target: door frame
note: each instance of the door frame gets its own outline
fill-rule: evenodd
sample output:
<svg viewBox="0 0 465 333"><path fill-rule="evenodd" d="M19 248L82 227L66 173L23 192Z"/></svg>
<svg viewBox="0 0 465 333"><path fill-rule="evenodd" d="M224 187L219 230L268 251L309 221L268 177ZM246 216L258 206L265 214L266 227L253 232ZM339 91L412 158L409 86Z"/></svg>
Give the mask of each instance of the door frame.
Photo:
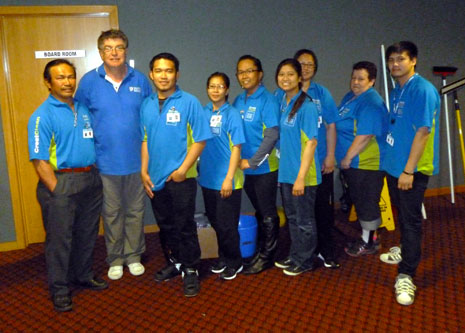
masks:
<svg viewBox="0 0 465 333"><path fill-rule="evenodd" d="M0 243L0 251L2 251L25 248L29 243L25 233L25 217L26 203L23 202L21 192L19 167L17 153L18 149L24 149L25 143L18 139L13 126L15 118L14 110L11 99L11 80L8 67L9 63L9 59L5 45L4 35L0 32L0 97L0 109L2 119L8 175L16 237L16 241L4 243ZM105 16L109 17L110 27L118 29L118 13L117 6L110 6L0 6L0 30L3 30L4 17L13 16L54 15L61 16L66 15Z"/></svg>

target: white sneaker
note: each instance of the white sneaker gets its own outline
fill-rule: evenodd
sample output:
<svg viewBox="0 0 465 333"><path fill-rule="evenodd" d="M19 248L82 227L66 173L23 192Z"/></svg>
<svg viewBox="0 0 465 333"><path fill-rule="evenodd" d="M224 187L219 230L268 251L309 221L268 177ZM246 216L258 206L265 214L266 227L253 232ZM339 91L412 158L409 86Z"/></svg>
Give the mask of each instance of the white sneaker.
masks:
<svg viewBox="0 0 465 333"><path fill-rule="evenodd" d="M144 266L140 263L136 262L137 263L132 263L128 265L129 270L131 274L135 276L139 276L143 274L144 274L145 270Z"/></svg>
<svg viewBox="0 0 465 333"><path fill-rule="evenodd" d="M117 265L115 266L111 266L108 271L108 277L112 280L116 280L120 279L123 275L123 266L121 265Z"/></svg>
<svg viewBox="0 0 465 333"><path fill-rule="evenodd" d="M402 260L401 252L401 248L397 246L390 248L389 252L381 254L380 256L380 260L383 262L390 264L397 264L401 262Z"/></svg>
<svg viewBox="0 0 465 333"><path fill-rule="evenodd" d="M396 299L399 304L404 305L410 305L414 302L416 286L413 283L412 279L409 275L403 274L399 274L396 279L395 288Z"/></svg>

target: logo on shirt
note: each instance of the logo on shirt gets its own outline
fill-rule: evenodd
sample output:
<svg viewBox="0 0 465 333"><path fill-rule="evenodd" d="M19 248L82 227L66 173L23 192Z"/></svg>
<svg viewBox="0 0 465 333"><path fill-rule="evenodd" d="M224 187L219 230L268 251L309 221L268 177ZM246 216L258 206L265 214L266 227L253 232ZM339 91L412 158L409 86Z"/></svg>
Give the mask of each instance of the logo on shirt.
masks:
<svg viewBox="0 0 465 333"><path fill-rule="evenodd" d="M141 87L134 87L130 86L129 89L130 92L141 93Z"/></svg>
<svg viewBox="0 0 465 333"><path fill-rule="evenodd" d="M290 120L289 117L286 117L286 120L284 122L285 125L290 127L294 127L296 120L296 113Z"/></svg>
<svg viewBox="0 0 465 333"><path fill-rule="evenodd" d="M339 110L338 114L340 117L344 117L349 111L350 113L350 108L344 107L340 109Z"/></svg>
<svg viewBox="0 0 465 333"><path fill-rule="evenodd" d="M39 137L39 127L40 117L37 117L36 120L35 128L34 132L34 136L35 144L34 151L35 153L39 153L39 146L40 142Z"/></svg>
<svg viewBox="0 0 465 333"><path fill-rule="evenodd" d="M322 110L321 107L321 103L319 99L312 99L312 100L314 103L317 109L319 114L321 114Z"/></svg>
<svg viewBox="0 0 465 333"><path fill-rule="evenodd" d="M249 107L246 113L245 114L244 120L247 121L253 121L256 110L256 107L249 106Z"/></svg>

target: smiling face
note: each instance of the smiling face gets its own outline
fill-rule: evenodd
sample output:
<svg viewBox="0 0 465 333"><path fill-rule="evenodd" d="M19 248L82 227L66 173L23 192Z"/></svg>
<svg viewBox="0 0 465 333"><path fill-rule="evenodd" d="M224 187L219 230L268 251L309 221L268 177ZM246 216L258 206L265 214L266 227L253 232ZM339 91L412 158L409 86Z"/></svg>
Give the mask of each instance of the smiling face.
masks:
<svg viewBox="0 0 465 333"><path fill-rule="evenodd" d="M168 59L160 58L154 62L152 71L148 73L150 77L156 87L159 97L169 97L176 89L176 84L179 74L176 70L174 62Z"/></svg>
<svg viewBox="0 0 465 333"><path fill-rule="evenodd" d="M279 88L286 92L287 95L293 96L298 93L300 89L299 85L301 81L301 76L300 78L298 74L294 67L288 64L282 66L278 73L277 77L277 81Z"/></svg>
<svg viewBox="0 0 465 333"><path fill-rule="evenodd" d="M237 67L237 71L236 75L239 83L243 89L247 90L248 94L252 94L256 91L260 84L261 80L263 76L263 73L259 71L257 67L253 61L249 59L243 59L238 63Z"/></svg>
<svg viewBox="0 0 465 333"><path fill-rule="evenodd" d="M49 90L51 95L61 102L67 103L72 100L73 96L76 86L76 74L73 67L72 67L67 64L60 64L49 69L50 77L50 81L45 80L44 82Z"/></svg>
<svg viewBox="0 0 465 333"><path fill-rule="evenodd" d="M212 102L214 105L219 106L223 105L226 101L226 97L229 93L229 89L226 86L226 84L221 76L213 76L209 81L209 83L207 89L207 93L209 98Z"/></svg>
<svg viewBox="0 0 465 333"><path fill-rule="evenodd" d="M124 41L120 38L112 39L111 38L103 41L103 45L100 46L99 51L101 58L104 63L105 67L110 68L117 68L125 65L127 53L127 49Z"/></svg>
<svg viewBox="0 0 465 333"><path fill-rule="evenodd" d="M375 80L370 80L368 71L365 69L355 69L354 71L353 69L350 85L352 92L357 96L368 90L370 88L374 86Z"/></svg>
<svg viewBox="0 0 465 333"><path fill-rule="evenodd" d="M301 64L302 68L302 80L305 81L309 81L314 77L315 73L315 60L311 54L305 53L301 55L300 55L297 60Z"/></svg>
<svg viewBox="0 0 465 333"><path fill-rule="evenodd" d="M415 72L415 67L417 59L409 56L408 52L405 51L401 53L392 53L389 57L387 61L390 73L402 86Z"/></svg>

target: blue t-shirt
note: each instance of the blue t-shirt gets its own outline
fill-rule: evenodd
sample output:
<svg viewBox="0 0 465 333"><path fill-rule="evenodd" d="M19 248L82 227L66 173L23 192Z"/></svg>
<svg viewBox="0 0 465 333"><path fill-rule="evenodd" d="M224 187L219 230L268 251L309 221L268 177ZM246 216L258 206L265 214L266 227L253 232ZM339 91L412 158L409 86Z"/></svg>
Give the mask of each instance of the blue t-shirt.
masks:
<svg viewBox="0 0 465 333"><path fill-rule="evenodd" d="M140 121L140 107L142 102L152 91L151 85L145 75L129 66L127 66L128 71L118 90L114 89L113 84L105 78L106 74L103 63L101 66L85 74L81 80L75 98L87 106L92 114L97 158L97 166L102 174L117 175L125 175L140 172L141 163L140 158L141 149L139 125Z"/></svg>
<svg viewBox="0 0 465 333"><path fill-rule="evenodd" d="M242 146L241 157L244 159L249 159L253 157L262 143L264 130L268 128L279 126L279 106L275 96L268 92L264 86L260 85L256 91L252 95L247 97L246 91L237 96L233 104L236 109L240 111L244 124L244 128L246 141ZM244 170L245 174L255 175L269 173L278 169L279 164L275 149L273 149L268 158L256 169L248 169Z"/></svg>
<svg viewBox="0 0 465 333"><path fill-rule="evenodd" d="M388 132L386 139L386 157L383 164L383 169L392 176L397 177L403 172L408 159L415 134L420 127L427 127L430 133L424 152L417 165L415 172L420 172L426 175L433 175L439 173L439 159L440 97L435 87L428 81L419 75L415 73L408 82L402 88L398 86L392 91L390 98L390 118Z"/></svg>
<svg viewBox="0 0 465 333"><path fill-rule="evenodd" d="M87 108L76 100L74 104L75 112L66 104L50 95L31 116L28 123L28 138L29 156L30 160L48 160L54 170L58 170L68 168L76 168L89 166L95 163L96 158L93 137L91 117Z"/></svg>
<svg viewBox="0 0 465 333"><path fill-rule="evenodd" d="M352 159L350 166L352 168L367 170L380 170L385 153L385 139L387 131L388 112L384 102L379 94L374 88L370 88L359 96L355 96L352 92L347 93L342 100L339 108L338 117L336 123L337 136L336 153L336 159L339 165L341 161L345 156L349 148L357 135L374 135L362 151Z"/></svg>
<svg viewBox="0 0 465 333"><path fill-rule="evenodd" d="M280 167L278 173L278 182L284 183L294 184L300 168L303 154L307 141L318 137L318 111L315 104L307 98L294 116L289 120L289 115L295 102L301 94L301 92L291 99L287 106L285 98L281 105L280 134ZM305 186L314 186L321 183L321 168L317 154L315 154L305 179Z"/></svg>
<svg viewBox="0 0 465 333"><path fill-rule="evenodd" d="M337 118L337 107L329 90L323 86L312 81L306 93L312 98L313 102L317 108L319 117L318 142L317 150L320 163L325 160L327 153L327 149L326 126L335 122ZM281 102L285 92L279 88L275 92L275 96L277 96L279 102Z"/></svg>
<svg viewBox="0 0 465 333"><path fill-rule="evenodd" d="M227 174L233 146L245 143L245 137L243 127L243 123L239 112L227 102L214 112L212 103L207 104L204 109L205 115L209 121L213 138L208 140L200 158L199 167L199 184L203 187L215 190L220 190L223 182ZM233 190L242 188L243 182L243 171L237 168L232 182L233 186Z"/></svg>
<svg viewBox="0 0 465 333"><path fill-rule="evenodd" d="M176 91L171 96L165 100L161 112L159 108L159 101L157 93L152 94L143 101L141 108L141 122L142 140L146 140L149 154L148 171L154 186L155 191L162 190L169 175L180 167L193 143L210 139L212 136L208 121L200 103L196 97L176 87ZM197 177L196 163L188 170L186 177L191 178ZM141 137L139 134L139 145L141 142Z"/></svg>

